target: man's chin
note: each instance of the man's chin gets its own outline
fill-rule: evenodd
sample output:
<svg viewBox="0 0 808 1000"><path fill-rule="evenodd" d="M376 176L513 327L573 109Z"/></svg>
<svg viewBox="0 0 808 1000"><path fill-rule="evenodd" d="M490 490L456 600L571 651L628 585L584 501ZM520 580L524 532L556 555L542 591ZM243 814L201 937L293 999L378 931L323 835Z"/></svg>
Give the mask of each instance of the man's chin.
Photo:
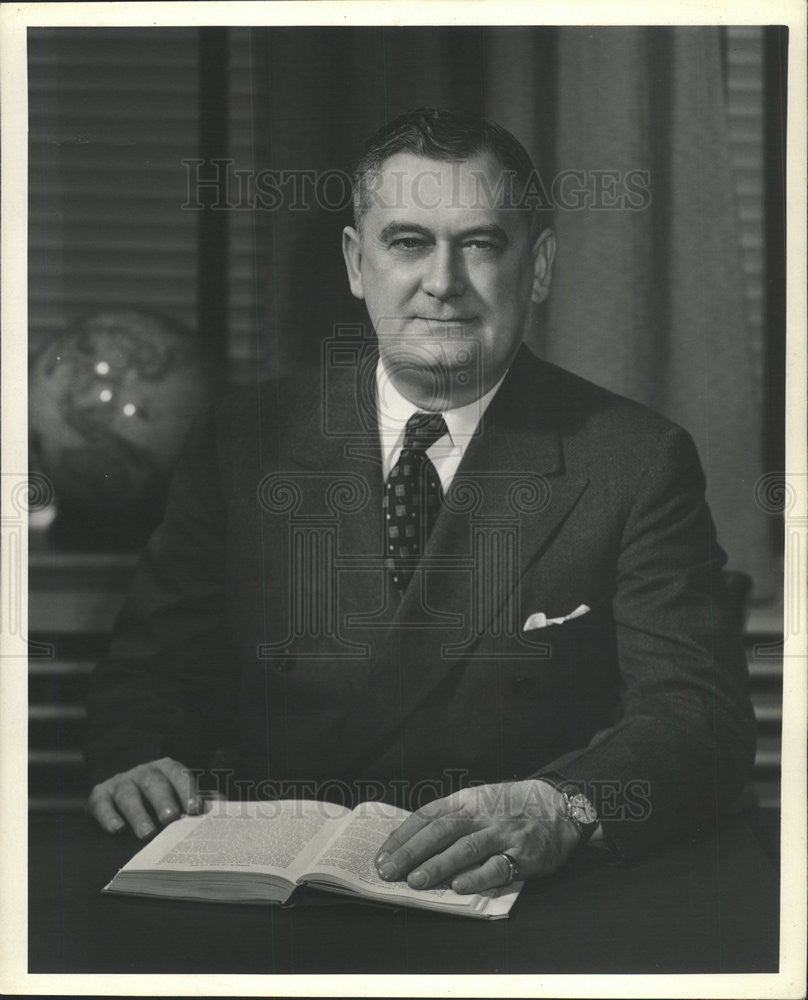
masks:
<svg viewBox="0 0 808 1000"><path fill-rule="evenodd" d="M431 410L443 410L458 404L458 400L469 401L479 397L484 392L477 358L478 352L473 345L451 345L433 343L427 346L414 345L410 342L400 342L381 350L385 373L400 393L420 407Z"/></svg>

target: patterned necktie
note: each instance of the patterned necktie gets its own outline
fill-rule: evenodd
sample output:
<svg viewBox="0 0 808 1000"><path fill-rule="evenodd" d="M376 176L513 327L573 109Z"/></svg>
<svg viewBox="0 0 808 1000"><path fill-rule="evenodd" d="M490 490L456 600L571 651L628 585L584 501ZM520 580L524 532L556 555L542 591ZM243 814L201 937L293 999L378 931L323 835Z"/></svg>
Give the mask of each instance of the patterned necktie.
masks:
<svg viewBox="0 0 808 1000"><path fill-rule="evenodd" d="M411 579L438 514L442 500L442 487L437 471L426 454L427 449L448 432L443 416L439 413L416 412L407 422L403 447L397 462L390 472L386 485L383 506L385 517L387 544L387 565L394 584L402 594Z"/></svg>

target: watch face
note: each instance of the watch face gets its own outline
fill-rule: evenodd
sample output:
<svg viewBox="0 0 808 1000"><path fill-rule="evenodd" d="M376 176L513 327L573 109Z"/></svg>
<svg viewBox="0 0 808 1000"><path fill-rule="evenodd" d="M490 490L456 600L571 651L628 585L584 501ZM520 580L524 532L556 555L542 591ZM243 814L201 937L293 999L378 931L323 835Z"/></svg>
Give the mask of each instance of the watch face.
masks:
<svg viewBox="0 0 808 1000"><path fill-rule="evenodd" d="M578 793L570 798L570 813L575 820L583 825L589 825L597 822L597 812L591 802L582 793Z"/></svg>

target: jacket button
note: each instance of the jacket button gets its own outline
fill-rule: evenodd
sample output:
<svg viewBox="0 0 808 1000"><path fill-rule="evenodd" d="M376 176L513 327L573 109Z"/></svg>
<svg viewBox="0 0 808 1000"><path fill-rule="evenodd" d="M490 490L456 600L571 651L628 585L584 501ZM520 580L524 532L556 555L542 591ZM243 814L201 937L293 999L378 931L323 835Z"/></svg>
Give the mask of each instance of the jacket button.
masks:
<svg viewBox="0 0 808 1000"><path fill-rule="evenodd" d="M533 691L535 687L535 682L533 678L527 677L521 677L513 680L512 683L512 688L515 693L519 695L526 695Z"/></svg>

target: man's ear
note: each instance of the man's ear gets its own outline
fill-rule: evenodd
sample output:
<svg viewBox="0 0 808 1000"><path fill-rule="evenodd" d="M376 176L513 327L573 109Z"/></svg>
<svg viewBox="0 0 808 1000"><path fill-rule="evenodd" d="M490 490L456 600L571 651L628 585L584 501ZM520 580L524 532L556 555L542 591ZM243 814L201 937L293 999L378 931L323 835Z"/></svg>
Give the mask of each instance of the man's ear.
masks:
<svg viewBox="0 0 808 1000"><path fill-rule="evenodd" d="M361 272L361 238L358 232L352 227L348 226L344 228L342 236L342 250L345 262L351 292L357 299L364 299L364 293Z"/></svg>
<svg viewBox="0 0 808 1000"><path fill-rule="evenodd" d="M556 246L555 237L552 230L546 229L539 235L534 243L532 251L534 260L534 272L531 299L536 304L543 302L549 295L552 273L552 268Z"/></svg>

